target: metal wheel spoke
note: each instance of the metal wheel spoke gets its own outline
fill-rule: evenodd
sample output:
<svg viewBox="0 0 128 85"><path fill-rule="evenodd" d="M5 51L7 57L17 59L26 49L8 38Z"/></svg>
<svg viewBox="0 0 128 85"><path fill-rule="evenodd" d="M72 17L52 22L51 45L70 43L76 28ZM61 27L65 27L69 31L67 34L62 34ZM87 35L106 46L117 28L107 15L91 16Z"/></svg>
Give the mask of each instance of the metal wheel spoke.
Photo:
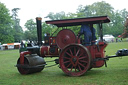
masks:
<svg viewBox="0 0 128 85"><path fill-rule="evenodd" d="M78 58L84 54L82 53L80 53L80 56L79 54Z"/></svg>
<svg viewBox="0 0 128 85"><path fill-rule="evenodd" d="M85 68L87 66L85 66L79 62L79 65Z"/></svg>
<svg viewBox="0 0 128 85"><path fill-rule="evenodd" d="M78 65L79 70L82 71L81 67Z"/></svg>
<svg viewBox="0 0 128 85"><path fill-rule="evenodd" d="M79 56L78 55L80 51L80 50L79 48L75 56Z"/></svg>
<svg viewBox="0 0 128 85"><path fill-rule="evenodd" d="M87 63L89 62L84 60L80 60L78 61Z"/></svg>
<svg viewBox="0 0 128 85"><path fill-rule="evenodd" d="M71 54L72 57L73 55L73 54L70 48L69 50Z"/></svg>
<svg viewBox="0 0 128 85"><path fill-rule="evenodd" d="M73 64L72 66L70 71L72 71L73 67Z"/></svg>
<svg viewBox="0 0 128 85"><path fill-rule="evenodd" d="M86 57L88 56L83 56L78 59L81 59L88 58Z"/></svg>
<svg viewBox="0 0 128 85"><path fill-rule="evenodd" d="M69 62L71 61L65 61L64 64Z"/></svg>
<svg viewBox="0 0 128 85"><path fill-rule="evenodd" d="M71 64L70 62L67 67L68 68Z"/></svg>
<svg viewBox="0 0 128 85"><path fill-rule="evenodd" d="M71 57L72 55L67 52L65 53Z"/></svg>

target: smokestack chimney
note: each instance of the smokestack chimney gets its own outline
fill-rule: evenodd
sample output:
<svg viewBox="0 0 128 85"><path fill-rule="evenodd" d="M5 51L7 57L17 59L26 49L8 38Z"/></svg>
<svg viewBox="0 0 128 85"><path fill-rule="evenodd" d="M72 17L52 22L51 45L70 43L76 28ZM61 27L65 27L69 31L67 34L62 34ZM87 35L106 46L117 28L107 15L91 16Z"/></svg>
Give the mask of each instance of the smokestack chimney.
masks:
<svg viewBox="0 0 128 85"><path fill-rule="evenodd" d="M39 46L42 46L42 18L40 17L36 17L37 29L37 31L38 43Z"/></svg>

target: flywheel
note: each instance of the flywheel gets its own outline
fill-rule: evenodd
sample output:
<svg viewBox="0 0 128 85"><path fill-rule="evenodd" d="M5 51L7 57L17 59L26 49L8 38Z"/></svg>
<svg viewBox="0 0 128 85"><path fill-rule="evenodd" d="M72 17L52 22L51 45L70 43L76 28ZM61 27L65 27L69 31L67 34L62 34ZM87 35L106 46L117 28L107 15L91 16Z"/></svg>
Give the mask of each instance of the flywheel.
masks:
<svg viewBox="0 0 128 85"><path fill-rule="evenodd" d="M58 33L56 38L56 42L59 48L63 49L64 47L68 45L76 42L76 37L73 31L68 29L64 29L62 30Z"/></svg>

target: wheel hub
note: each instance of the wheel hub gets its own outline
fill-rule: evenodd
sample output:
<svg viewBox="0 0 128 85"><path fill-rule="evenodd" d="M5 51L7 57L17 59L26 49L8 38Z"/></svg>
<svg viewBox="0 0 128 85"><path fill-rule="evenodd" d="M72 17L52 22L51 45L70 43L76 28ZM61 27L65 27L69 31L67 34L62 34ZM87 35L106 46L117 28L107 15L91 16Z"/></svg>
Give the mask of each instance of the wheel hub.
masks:
<svg viewBox="0 0 128 85"><path fill-rule="evenodd" d="M78 60L74 57L72 60L74 63Z"/></svg>
<svg viewBox="0 0 128 85"><path fill-rule="evenodd" d="M73 61L71 61L74 67L75 66L76 66L78 62L78 60L77 56L73 56L71 60Z"/></svg>

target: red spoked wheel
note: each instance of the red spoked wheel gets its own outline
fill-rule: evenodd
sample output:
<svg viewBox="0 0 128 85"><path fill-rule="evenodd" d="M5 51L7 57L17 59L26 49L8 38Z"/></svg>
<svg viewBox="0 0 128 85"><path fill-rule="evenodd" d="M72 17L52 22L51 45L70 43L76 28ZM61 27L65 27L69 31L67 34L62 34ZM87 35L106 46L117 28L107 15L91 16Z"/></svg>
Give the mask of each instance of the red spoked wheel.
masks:
<svg viewBox="0 0 128 85"><path fill-rule="evenodd" d="M75 44L71 44L73 45L69 45L64 48L60 54L59 61L60 66L64 73L65 73L70 76L80 76L84 74L88 69L90 66L90 60L91 62L90 54L87 48L81 45Z"/></svg>

